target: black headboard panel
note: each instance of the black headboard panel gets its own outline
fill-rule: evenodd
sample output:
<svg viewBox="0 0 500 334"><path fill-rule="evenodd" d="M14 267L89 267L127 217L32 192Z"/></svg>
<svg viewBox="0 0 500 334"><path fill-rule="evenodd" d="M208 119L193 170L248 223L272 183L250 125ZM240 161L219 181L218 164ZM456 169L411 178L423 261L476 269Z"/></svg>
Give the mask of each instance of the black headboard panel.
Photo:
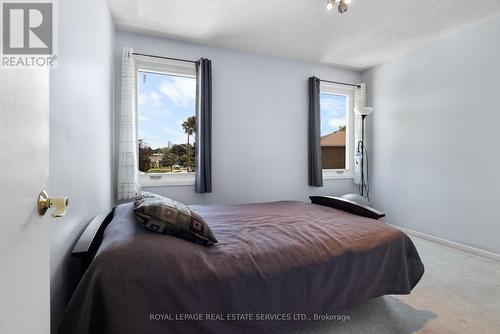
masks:
<svg viewBox="0 0 500 334"><path fill-rule="evenodd" d="M357 215L369 218L375 219L379 219L386 216L385 214L371 207L352 201L343 198L328 196L310 196L311 202L314 204L331 207L340 210L345 211Z"/></svg>
<svg viewBox="0 0 500 334"><path fill-rule="evenodd" d="M102 214L95 216L85 229L75 245L72 252L72 256L80 258L82 262L82 274L88 268L101 244L104 231L113 218L114 208L111 212Z"/></svg>

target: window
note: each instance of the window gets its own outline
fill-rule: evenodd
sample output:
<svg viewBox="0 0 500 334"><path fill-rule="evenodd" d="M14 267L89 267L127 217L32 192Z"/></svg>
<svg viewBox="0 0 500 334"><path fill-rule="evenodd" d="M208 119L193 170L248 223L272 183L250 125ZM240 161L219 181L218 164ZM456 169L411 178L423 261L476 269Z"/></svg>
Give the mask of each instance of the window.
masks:
<svg viewBox="0 0 500 334"><path fill-rule="evenodd" d="M195 69L193 64L183 64L157 63L149 61L137 61L137 100L139 167L139 180L142 186L194 184L195 158L195 120L196 86Z"/></svg>
<svg viewBox="0 0 500 334"><path fill-rule="evenodd" d="M347 86L343 86L327 83L321 83L320 94L321 136L320 140L323 174L323 178L352 177L353 153L350 151L353 146L354 137L353 132L354 117L353 112L353 98L354 92L353 88Z"/></svg>

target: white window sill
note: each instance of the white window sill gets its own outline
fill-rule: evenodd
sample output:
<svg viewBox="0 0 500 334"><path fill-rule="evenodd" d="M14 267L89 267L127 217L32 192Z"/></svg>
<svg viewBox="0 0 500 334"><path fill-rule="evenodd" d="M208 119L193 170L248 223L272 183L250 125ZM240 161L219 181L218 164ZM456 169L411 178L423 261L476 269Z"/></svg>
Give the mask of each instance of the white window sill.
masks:
<svg viewBox="0 0 500 334"><path fill-rule="evenodd" d="M323 170L323 180L342 179L352 179L354 178L353 174L348 171L344 170Z"/></svg>
<svg viewBox="0 0 500 334"><path fill-rule="evenodd" d="M150 173L148 174L140 173L138 177L141 187L156 187L179 186L191 186L195 184L195 177L194 173L180 173L176 174L158 173Z"/></svg>
<svg viewBox="0 0 500 334"><path fill-rule="evenodd" d="M180 186L193 186L195 183L195 177L194 173L184 173L174 174L156 173L144 174L140 173L139 176L139 182L142 187L157 187ZM355 177L350 173L345 171L337 170L323 170L323 180L346 179L352 179Z"/></svg>

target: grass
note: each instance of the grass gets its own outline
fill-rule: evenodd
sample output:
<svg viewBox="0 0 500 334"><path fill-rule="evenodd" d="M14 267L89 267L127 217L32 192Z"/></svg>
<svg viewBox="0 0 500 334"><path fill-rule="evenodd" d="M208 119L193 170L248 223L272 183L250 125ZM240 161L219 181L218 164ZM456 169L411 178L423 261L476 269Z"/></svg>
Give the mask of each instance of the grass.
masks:
<svg viewBox="0 0 500 334"><path fill-rule="evenodd" d="M170 169L172 168L152 168L145 172L148 173L172 173L170 172L177 173L186 172L186 169L176 168Z"/></svg>
<svg viewBox="0 0 500 334"><path fill-rule="evenodd" d="M169 168L151 168L153 169L149 169L146 173L162 173L171 172L171 169Z"/></svg>

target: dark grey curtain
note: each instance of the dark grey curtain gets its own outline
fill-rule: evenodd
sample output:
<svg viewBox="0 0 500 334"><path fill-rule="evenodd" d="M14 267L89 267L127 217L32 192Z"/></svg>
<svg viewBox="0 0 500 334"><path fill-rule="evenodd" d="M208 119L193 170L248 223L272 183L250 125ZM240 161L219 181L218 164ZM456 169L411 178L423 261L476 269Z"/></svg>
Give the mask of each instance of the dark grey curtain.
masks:
<svg viewBox="0 0 500 334"><path fill-rule="evenodd" d="M211 127L212 123L212 86L211 61L202 57L196 64L197 82L196 122L196 161L195 184L195 191L198 193L210 193L212 189L211 167L212 157Z"/></svg>
<svg viewBox="0 0 500 334"><path fill-rule="evenodd" d="M309 80L309 185L316 187L323 187L322 167L321 160L320 133L320 79L316 77L310 77Z"/></svg>

